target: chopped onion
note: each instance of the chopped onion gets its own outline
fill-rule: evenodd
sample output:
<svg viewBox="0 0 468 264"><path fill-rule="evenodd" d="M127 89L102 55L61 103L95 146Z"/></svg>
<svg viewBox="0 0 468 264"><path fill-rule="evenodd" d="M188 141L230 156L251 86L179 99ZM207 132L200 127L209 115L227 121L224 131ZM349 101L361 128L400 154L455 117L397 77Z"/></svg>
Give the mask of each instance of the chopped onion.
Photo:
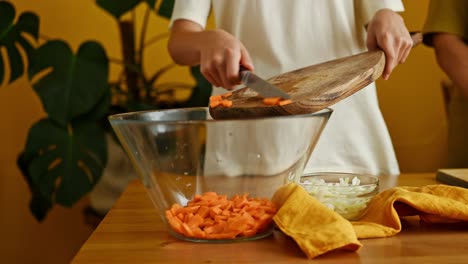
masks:
<svg viewBox="0 0 468 264"><path fill-rule="evenodd" d="M302 185L308 193L316 198L326 206L339 214L349 220L356 220L362 216L366 209L369 202L378 190L376 184L373 184L360 186L360 181L358 177L354 177L350 181L350 177L343 178L339 178L339 182L333 183L328 183L323 179L315 179L311 177L303 182Z"/></svg>

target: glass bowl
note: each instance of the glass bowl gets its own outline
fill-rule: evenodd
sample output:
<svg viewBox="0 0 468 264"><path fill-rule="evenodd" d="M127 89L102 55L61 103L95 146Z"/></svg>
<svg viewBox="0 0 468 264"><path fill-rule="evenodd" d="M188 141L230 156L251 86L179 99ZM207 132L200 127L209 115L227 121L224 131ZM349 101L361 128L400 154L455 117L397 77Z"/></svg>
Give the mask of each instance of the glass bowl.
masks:
<svg viewBox="0 0 468 264"><path fill-rule="evenodd" d="M302 175L304 167L333 110L327 109L311 114L272 117L266 118L225 120L214 120L210 117L208 108L183 108L169 110L137 112L112 115L109 120L126 153L128 154L156 209L172 235L180 239L197 242L226 242L258 239L271 233L271 226L264 223L272 223L271 218L265 220L266 216L273 214L262 209L257 212L264 221L262 227L252 233L254 222L245 223L241 221L228 227L242 225L245 232L239 233L232 237L217 237L209 236L205 226L199 223L200 216L189 222L197 214L202 215L203 221L212 224L207 218L217 217L215 212L206 213L206 208L194 207L194 200L200 200L200 196L209 192L216 192L220 200L224 195L224 201L233 197L248 194L251 199L249 206L260 206L253 199L270 199L278 188L291 181L295 181ZM226 205L222 210L231 210L223 214L229 215L234 212L233 206ZM220 220L231 221L223 216L218 216ZM195 228L195 235L186 228ZM213 207L214 203L206 205ZM200 231L206 231L204 236Z"/></svg>
<svg viewBox="0 0 468 264"><path fill-rule="evenodd" d="M372 198L379 192L379 182L378 178L374 176L349 173L337 173L333 172L327 173L316 173L306 174L301 177L299 183L307 192L328 207L348 220L353 221L358 220L366 213L367 207Z"/></svg>

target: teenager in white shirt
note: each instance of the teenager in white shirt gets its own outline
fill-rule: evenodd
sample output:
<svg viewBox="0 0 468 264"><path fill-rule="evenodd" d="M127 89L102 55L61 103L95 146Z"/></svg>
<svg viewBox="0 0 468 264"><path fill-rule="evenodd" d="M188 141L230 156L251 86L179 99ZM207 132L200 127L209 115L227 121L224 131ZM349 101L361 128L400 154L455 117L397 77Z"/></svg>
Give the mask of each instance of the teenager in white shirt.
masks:
<svg viewBox="0 0 468 264"><path fill-rule="evenodd" d="M404 11L401 0L253 0L176 0L175 6L171 21L171 34L168 46L169 52L176 63L184 65L200 65L202 74L214 85L214 94L224 93L239 84L239 64L253 71L264 79L299 68L346 56L380 48L385 52L386 60L383 78L387 79L396 65L405 61L412 47L412 40L401 16L395 12ZM384 174L399 175L399 168L388 131L378 105L375 84L371 84L356 94L332 106L334 111L306 167L305 172L324 171L366 173L375 175ZM216 30L204 30L210 10L214 11Z"/></svg>

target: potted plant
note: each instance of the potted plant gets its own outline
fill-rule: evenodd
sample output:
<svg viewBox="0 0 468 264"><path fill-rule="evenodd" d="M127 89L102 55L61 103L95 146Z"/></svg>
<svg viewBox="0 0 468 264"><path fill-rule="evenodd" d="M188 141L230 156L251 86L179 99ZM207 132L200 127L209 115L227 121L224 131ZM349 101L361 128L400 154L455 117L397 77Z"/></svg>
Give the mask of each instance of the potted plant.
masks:
<svg viewBox="0 0 468 264"><path fill-rule="evenodd" d="M111 132L106 116L116 113L143 110L198 106L207 106L211 86L201 75L198 67L192 67L190 71L196 82L195 87L182 83L156 83L162 75L173 68L174 64L166 65L150 75L142 67L146 49L154 42L165 37L168 33L162 33L148 41L146 37L148 18L153 15L169 18L173 8L174 0L97 0L96 4L115 18L120 34L122 53L122 61L110 60L103 46L95 41L82 42L76 52L72 51L66 40L54 39L41 40L39 32L39 17L31 12L23 12L17 16L13 5L10 1L0 0L0 48L5 48L7 56L0 53L0 84L6 77L9 84L22 76L27 76L40 99L47 116L33 125L29 132L24 151L19 154L18 165L27 182L32 194L30 209L36 219L43 220L49 211L55 204L70 207L90 191L100 179L107 162L107 157L105 134ZM142 27L136 31L134 19L121 19L125 13L134 11L137 5L145 3L147 9L145 13ZM111 80L109 76L109 63L118 63L122 65L122 72L118 80ZM191 95L187 100L178 101L174 94L179 89L191 89ZM9 78L5 75L7 67L10 73ZM138 37L140 45L136 47Z"/></svg>

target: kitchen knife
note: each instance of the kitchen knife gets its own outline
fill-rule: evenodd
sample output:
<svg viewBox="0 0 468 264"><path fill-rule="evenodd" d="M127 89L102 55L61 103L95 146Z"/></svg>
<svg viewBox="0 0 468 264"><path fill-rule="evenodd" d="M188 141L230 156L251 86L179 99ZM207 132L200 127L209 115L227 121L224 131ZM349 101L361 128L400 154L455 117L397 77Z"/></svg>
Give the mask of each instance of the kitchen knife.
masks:
<svg viewBox="0 0 468 264"><path fill-rule="evenodd" d="M240 66L240 70L239 75L240 73L241 82L253 90L259 93L261 96L266 98L271 97L280 97L284 99L289 99L291 96L279 88L269 83L265 80L259 77L253 73L242 66Z"/></svg>

